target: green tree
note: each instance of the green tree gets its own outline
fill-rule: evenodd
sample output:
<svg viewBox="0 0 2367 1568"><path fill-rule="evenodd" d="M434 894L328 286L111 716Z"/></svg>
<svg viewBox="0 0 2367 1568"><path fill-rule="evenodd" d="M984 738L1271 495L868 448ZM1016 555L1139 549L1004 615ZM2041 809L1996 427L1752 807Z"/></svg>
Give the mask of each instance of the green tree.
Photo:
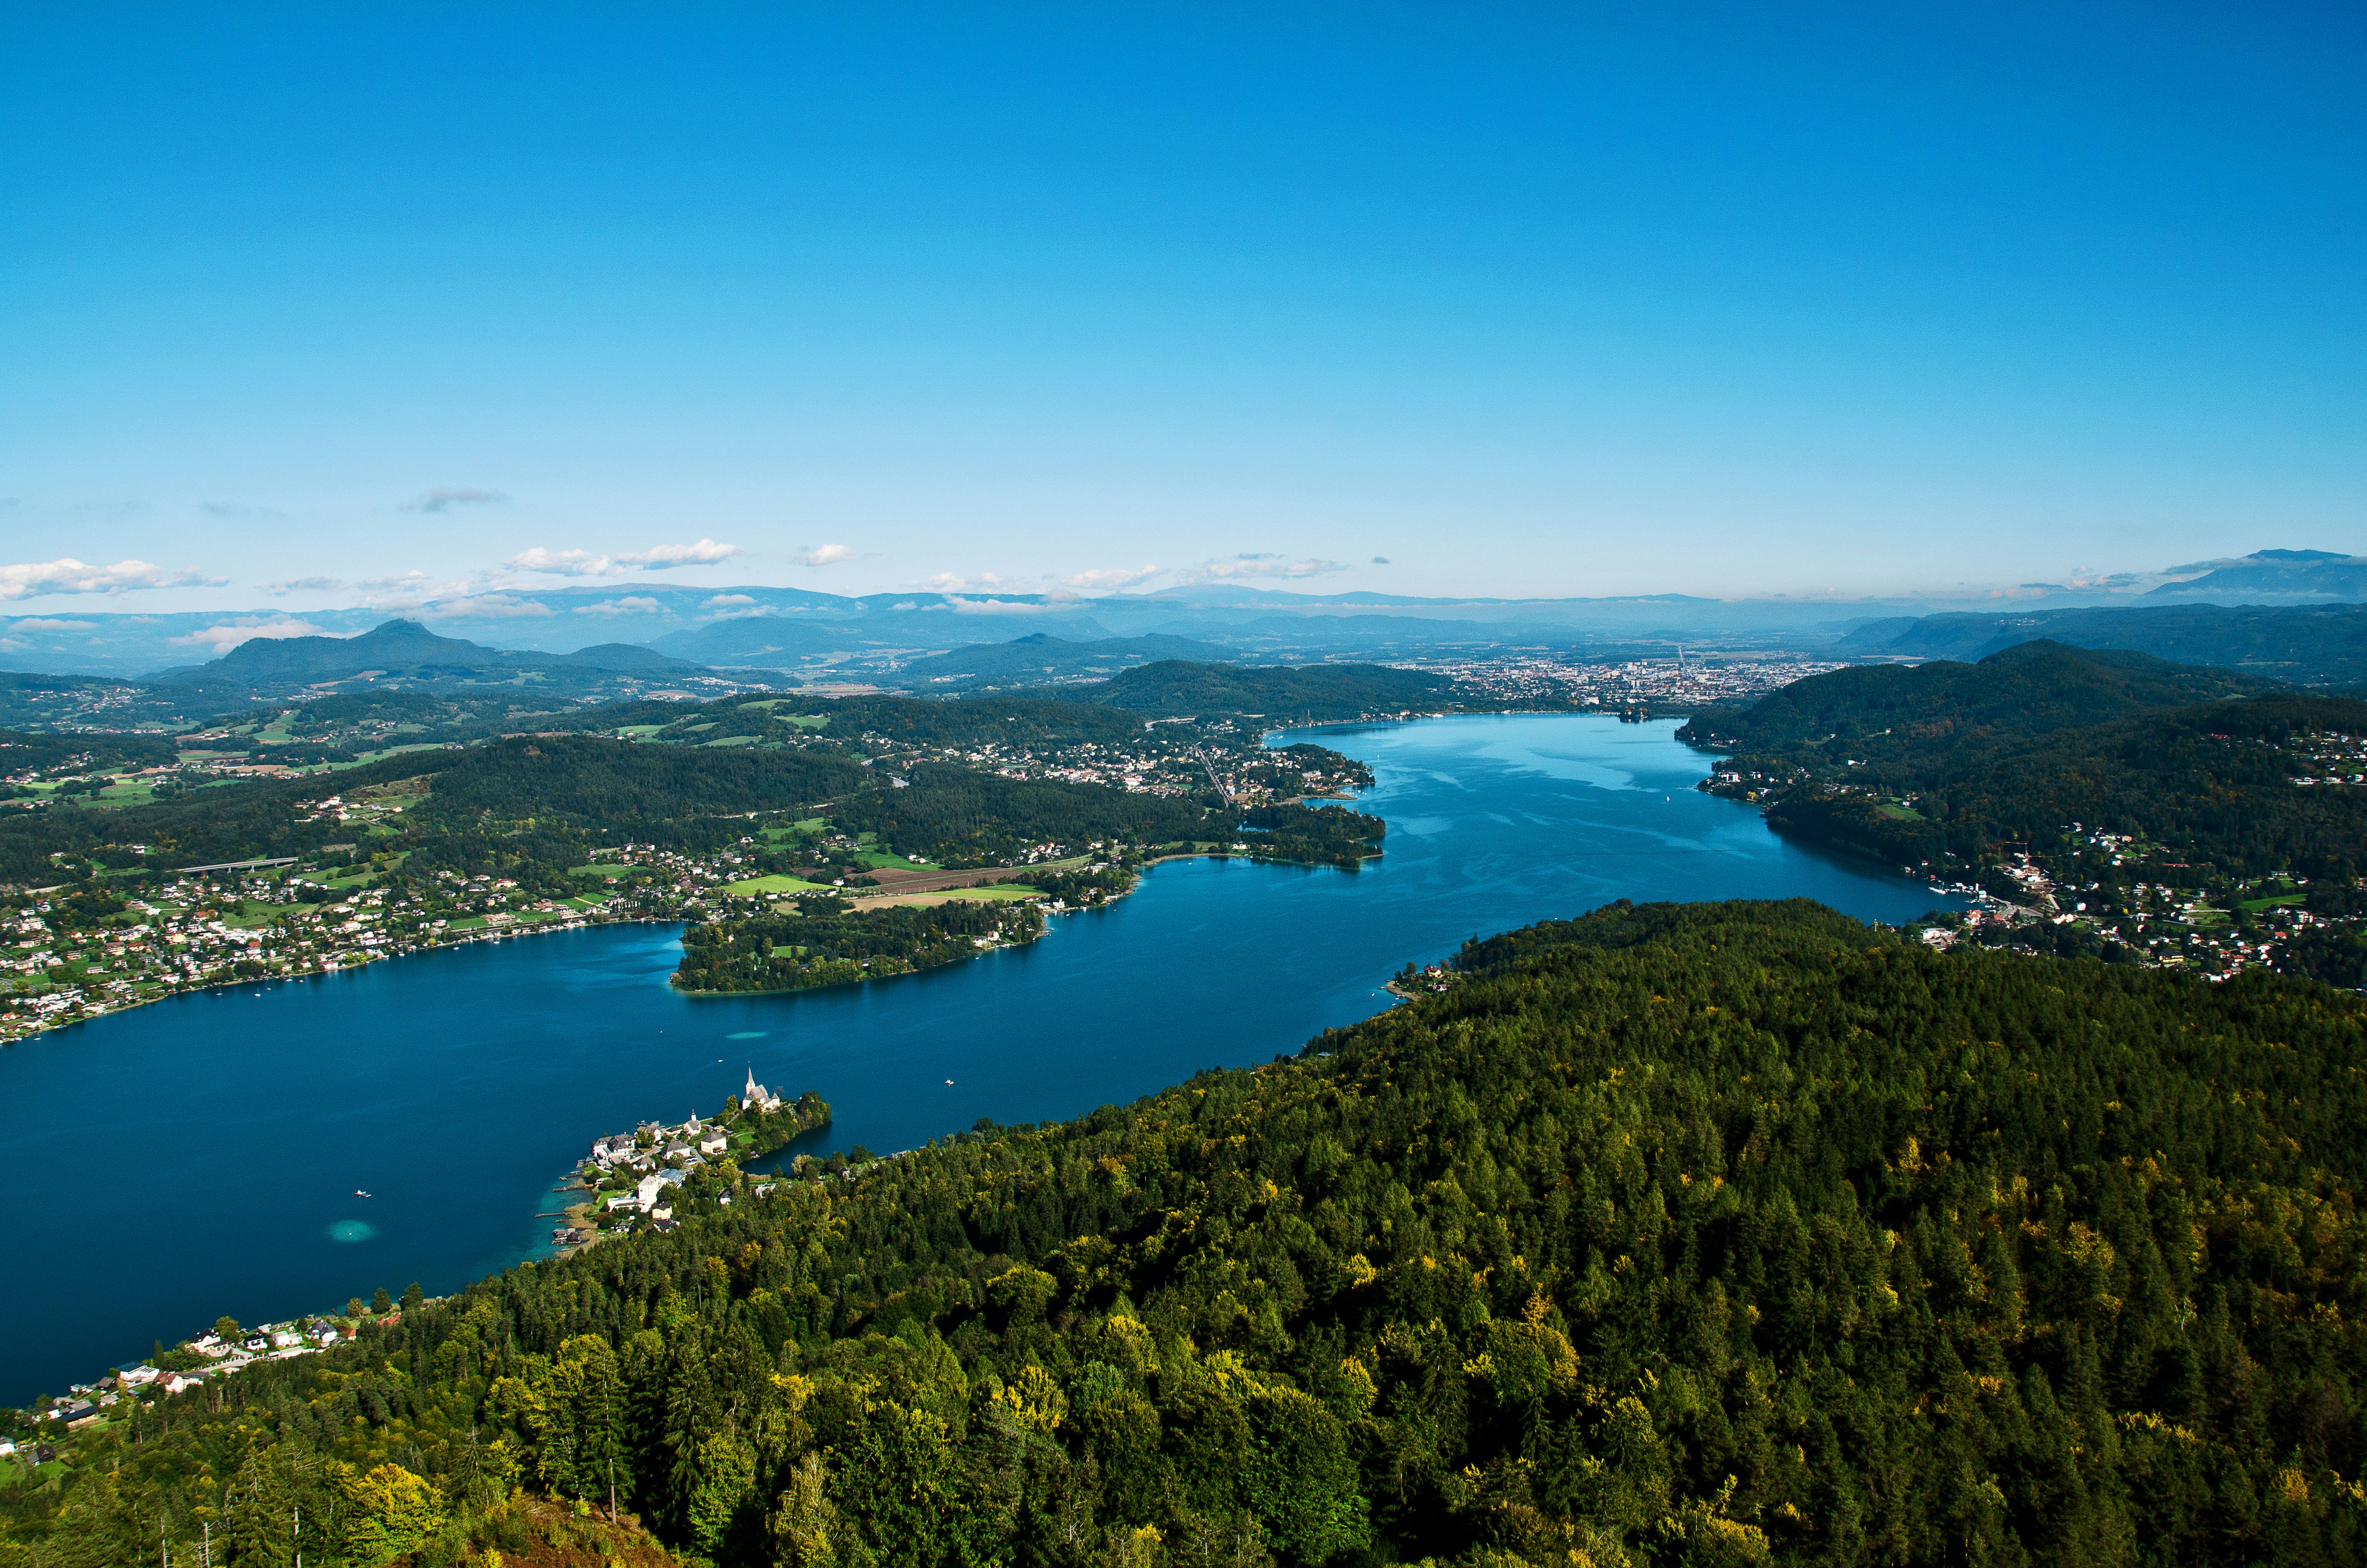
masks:
<svg viewBox="0 0 2367 1568"><path fill-rule="evenodd" d="M445 1520L443 1499L425 1478L397 1465L382 1464L363 1471L348 1465L335 1465L332 1474L346 1506L343 1525L346 1556L358 1568L372 1568L415 1551L436 1534Z"/></svg>

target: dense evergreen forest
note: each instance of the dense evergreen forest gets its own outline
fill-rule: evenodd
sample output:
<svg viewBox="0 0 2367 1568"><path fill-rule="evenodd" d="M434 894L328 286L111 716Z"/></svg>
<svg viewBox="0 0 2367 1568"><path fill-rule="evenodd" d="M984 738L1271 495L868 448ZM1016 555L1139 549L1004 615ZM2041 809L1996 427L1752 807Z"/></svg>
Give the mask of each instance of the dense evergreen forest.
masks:
<svg viewBox="0 0 2367 1568"><path fill-rule="evenodd" d="M2309 983L2254 974L2219 987L2168 972L1971 951L1942 955L1804 903L1610 908L1468 947L1448 988L1255 1071L1211 1072L1139 1103L1045 1127L991 1127L832 1177L810 1165L769 1188L726 1167L697 1173L675 1202L683 1226L515 1270L366 1330L357 1344L176 1396L77 1455L70 1483L0 1494L6 1568L193 1560L203 1528L218 1563L491 1563L539 1494L576 1502L588 1532L617 1506L688 1556L735 1564L1198 1568L1431 1560L1468 1564L2355 1562L2361 1553L2367 1364L2358 1194L2367 1168L2367 1004Z"/></svg>

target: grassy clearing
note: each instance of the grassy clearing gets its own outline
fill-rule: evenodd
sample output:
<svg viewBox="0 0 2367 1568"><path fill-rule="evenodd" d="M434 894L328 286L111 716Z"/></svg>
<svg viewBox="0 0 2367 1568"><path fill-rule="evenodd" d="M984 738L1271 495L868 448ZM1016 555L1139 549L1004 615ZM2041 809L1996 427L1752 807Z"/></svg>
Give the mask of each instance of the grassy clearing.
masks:
<svg viewBox="0 0 2367 1568"><path fill-rule="evenodd" d="M656 733L665 727L662 724L620 726L615 733L619 735L628 738L639 739Z"/></svg>
<svg viewBox="0 0 2367 1568"><path fill-rule="evenodd" d="M889 868L917 871L936 871L945 869L935 863L878 851L866 851L857 857L863 863L874 869Z"/></svg>
<svg viewBox="0 0 2367 1568"><path fill-rule="evenodd" d="M717 738L701 744L709 747L739 747L758 744L760 737L752 735L739 734Z"/></svg>
<svg viewBox="0 0 2367 1568"><path fill-rule="evenodd" d="M606 862L595 862L571 868L570 875L593 876L613 881L629 876L636 868L628 864Z"/></svg>
<svg viewBox="0 0 2367 1568"><path fill-rule="evenodd" d="M2242 901L2237 906L2244 911L2256 914L2271 908L2298 906L2305 903L2306 894L2299 892L2289 893Z"/></svg>
<svg viewBox="0 0 2367 1568"><path fill-rule="evenodd" d="M719 891L735 896L745 896L831 891L825 885L782 874L770 874L725 884Z"/></svg>

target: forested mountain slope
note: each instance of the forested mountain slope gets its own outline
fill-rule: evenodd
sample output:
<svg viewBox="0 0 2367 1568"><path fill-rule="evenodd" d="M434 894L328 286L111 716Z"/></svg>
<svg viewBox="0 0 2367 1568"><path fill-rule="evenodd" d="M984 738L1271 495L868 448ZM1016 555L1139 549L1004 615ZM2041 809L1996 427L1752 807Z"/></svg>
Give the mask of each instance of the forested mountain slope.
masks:
<svg viewBox="0 0 2367 1568"><path fill-rule="evenodd" d="M1998 614L1951 614L1883 619L1860 627L1837 644L1841 656L1896 656L1977 661L2008 647L2041 639L2086 648L2128 650L2183 664L2216 666L2294 685L2340 688L2367 683L2367 607L2354 604L2283 606L2191 604L2139 608L2083 608ZM2356 579L2359 566L2340 567Z"/></svg>
<svg viewBox="0 0 2367 1568"><path fill-rule="evenodd" d="M2258 963L2357 987L2367 976L2367 701L2285 691L2235 697L2261 684L2227 672L2166 665L2145 656L2033 642L2008 649L1972 665L1949 663L1843 670L1808 677L1746 709L1702 711L1678 733L1687 742L1727 754L1703 788L1758 804L1776 830L1891 866L1977 882L2028 914L1981 923L1983 939L2225 970Z"/></svg>
<svg viewBox="0 0 2367 1568"><path fill-rule="evenodd" d="M2271 684L2229 673L2175 665L2135 653L2087 650L2042 640L2013 646L1970 664L1941 660L1920 665L1864 665L1836 670L1797 681L1743 709L1702 710L1679 733L1691 744L1769 756L1801 750L1805 761L1829 760L1833 745L1862 763L1968 750L2128 717L2138 712L2267 691Z"/></svg>
<svg viewBox="0 0 2367 1568"><path fill-rule="evenodd" d="M1980 664L1859 669L1810 677L1742 712L1705 712L1679 733L1691 743L1730 752L1717 782L1722 791L1766 800L1773 825L1891 864L1976 867L2009 846L2034 854L2070 853L2097 832L2134 837L2157 858L2241 878L2282 873L2348 882L2367 873L2367 790L2347 784L2367 734L2367 704L2352 699L2289 695L2163 705L2220 676L2144 661L2143 679L2119 681L2111 661L2140 658L2027 645ZM2022 670L2044 672L2025 696L2016 696ZM2101 679L2064 679L2085 662Z"/></svg>
<svg viewBox="0 0 2367 1568"><path fill-rule="evenodd" d="M1168 659L1125 671L1104 683L1078 690L1082 699L1147 715L1170 716L1222 713L1256 713L1275 723L1353 719L1367 714L1414 710L1433 710L1454 699L1455 684L1444 676L1374 665L1248 667Z"/></svg>
<svg viewBox="0 0 2367 1568"><path fill-rule="evenodd" d="M684 1225L495 1278L322 1358L259 1369L143 1415L137 1444L94 1448L66 1493L10 1496L7 1534L49 1564L146 1561L209 1519L221 1562L279 1562L289 1512L324 1521L308 1562L368 1561L391 1529L354 1476L412 1491L400 1543L446 1563L493 1540L476 1520L515 1483L638 1510L661 1537L721 1564L1240 1564L1450 1559L1467 1563L2345 1562L2360 1552L2367 1278L2361 1266L2367 1014L2359 999L2269 976L2214 986L2160 971L1980 953L1945 955L1800 903L1613 908L1474 946L1447 993L1324 1038L1295 1062L1218 1074L1067 1124L980 1131L835 1179L758 1190L726 1169L683 1190Z"/></svg>
<svg viewBox="0 0 2367 1568"><path fill-rule="evenodd" d="M2279 871L2346 883L2367 872L2367 790L2343 784L2297 785L2328 768L2320 754L2367 733L2367 703L2341 698L2271 697L2174 710L2066 732L1995 755L1929 755L1862 769L1865 788L1909 795L1920 821L1885 814L1869 796L1784 803L1769 813L1780 827L1815 808L1870 824L1874 853L1886 859L1934 858L1943 847L1967 858L2000 840L2046 849L2097 831L2136 835L2171 858L2248 878Z"/></svg>

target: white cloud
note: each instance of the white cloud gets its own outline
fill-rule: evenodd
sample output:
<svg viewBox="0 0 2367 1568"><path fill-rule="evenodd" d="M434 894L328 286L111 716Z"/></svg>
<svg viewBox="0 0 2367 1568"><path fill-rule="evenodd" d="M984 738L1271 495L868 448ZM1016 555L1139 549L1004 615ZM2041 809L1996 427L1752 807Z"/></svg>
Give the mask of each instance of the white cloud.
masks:
<svg viewBox="0 0 2367 1568"><path fill-rule="evenodd" d="M535 600L515 598L501 594L485 594L442 602L424 608L427 614L441 619L526 619L549 617L557 613L550 607Z"/></svg>
<svg viewBox="0 0 2367 1568"><path fill-rule="evenodd" d="M1227 581L1260 578L1297 579L1332 574L1347 570L1345 563L1318 559L1288 561L1275 552L1245 553L1185 569L1179 575L1185 582Z"/></svg>
<svg viewBox="0 0 2367 1568"><path fill-rule="evenodd" d="M661 613L663 608L657 600L644 597L629 597L618 599L575 607L572 614L590 614L612 617L621 615Z"/></svg>
<svg viewBox="0 0 2367 1568"><path fill-rule="evenodd" d="M11 623L8 628L9 631L56 632L92 631L96 629L96 623L73 619L32 617L21 619Z"/></svg>
<svg viewBox="0 0 2367 1568"><path fill-rule="evenodd" d="M984 573L972 579L949 572L941 572L923 580L920 586L943 594L953 595L973 592L998 592L1017 591L1011 581L995 573Z"/></svg>
<svg viewBox="0 0 2367 1568"><path fill-rule="evenodd" d="M340 579L315 576L284 580L260 585L261 591L276 597L296 592L335 591L356 586Z"/></svg>
<svg viewBox="0 0 2367 1568"><path fill-rule="evenodd" d="M1387 565L1391 563L1390 559L1385 556L1376 555L1371 559L1371 564L1377 565Z"/></svg>
<svg viewBox="0 0 2367 1568"><path fill-rule="evenodd" d="M221 585L227 579L210 578L193 569L169 571L148 562L129 559L106 566L89 564L69 557L43 563L0 564L0 601L54 594L112 593L195 585Z"/></svg>
<svg viewBox="0 0 2367 1568"><path fill-rule="evenodd" d="M757 602L753 597L742 594L725 594L711 597L700 605L701 609L717 609L738 606L750 606Z"/></svg>
<svg viewBox="0 0 2367 1568"><path fill-rule="evenodd" d="M1156 565L1148 565L1138 568L1108 568L1086 570L1061 580L1070 587L1090 590L1115 590L1133 585L1161 574L1169 569Z"/></svg>
<svg viewBox="0 0 2367 1568"><path fill-rule="evenodd" d="M500 493L471 487L436 487L403 506L405 510L431 513L441 513L463 506L500 504L508 498Z"/></svg>
<svg viewBox="0 0 2367 1568"><path fill-rule="evenodd" d="M511 557L504 565L513 569L549 574L572 576L598 576L617 574L629 569L614 557L576 549L555 551L540 547L534 547Z"/></svg>
<svg viewBox="0 0 2367 1568"><path fill-rule="evenodd" d="M703 539L695 543L658 545L645 551L602 554L578 549L553 551L539 546L522 551L503 563L511 569L547 574L581 577L615 575L635 569L655 571L682 566L719 562L742 553L740 547Z"/></svg>
<svg viewBox="0 0 2367 1568"><path fill-rule="evenodd" d="M255 618L241 618L169 639L173 644L203 649L217 657L251 640L338 635L301 619L281 619L265 620Z"/></svg>
<svg viewBox="0 0 2367 1568"><path fill-rule="evenodd" d="M663 570L679 566L717 563L743 553L740 547L702 538L695 543L658 545L645 551L623 553L616 558L619 563L649 570Z"/></svg>
<svg viewBox="0 0 2367 1568"><path fill-rule="evenodd" d="M841 543L828 543L809 549L791 558L796 562L812 569L855 559L857 553L853 547Z"/></svg>

